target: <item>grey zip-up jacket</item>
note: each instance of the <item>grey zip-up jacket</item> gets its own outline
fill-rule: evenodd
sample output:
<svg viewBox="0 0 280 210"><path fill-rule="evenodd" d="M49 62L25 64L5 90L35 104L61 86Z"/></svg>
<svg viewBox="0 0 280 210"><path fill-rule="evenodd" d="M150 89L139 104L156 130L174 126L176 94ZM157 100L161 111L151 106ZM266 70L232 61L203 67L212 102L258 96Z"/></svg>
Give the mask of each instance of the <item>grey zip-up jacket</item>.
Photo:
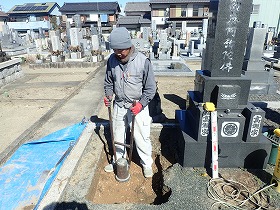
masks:
<svg viewBox="0 0 280 210"><path fill-rule="evenodd" d="M129 108L132 104L133 100L139 101L143 107L147 106L149 102L153 99L156 91L156 84L155 79L150 60L143 54L135 50L135 52L130 55L128 62L123 64L120 60L116 58L115 54L112 54L109 58L107 62L107 66L104 84L105 96L110 98L115 93L115 102L118 106L123 107Z"/></svg>

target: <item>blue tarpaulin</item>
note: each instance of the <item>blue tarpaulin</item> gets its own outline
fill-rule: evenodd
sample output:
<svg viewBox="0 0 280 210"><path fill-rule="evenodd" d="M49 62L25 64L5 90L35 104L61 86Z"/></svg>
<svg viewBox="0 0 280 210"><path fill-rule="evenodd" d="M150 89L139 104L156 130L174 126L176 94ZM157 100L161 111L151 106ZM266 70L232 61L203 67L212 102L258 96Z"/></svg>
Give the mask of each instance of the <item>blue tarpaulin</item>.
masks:
<svg viewBox="0 0 280 210"><path fill-rule="evenodd" d="M38 140L27 143L19 147L11 157L0 169L0 209L10 210L11 209L22 209L25 207L31 207L36 209L36 205L43 197L49 188L56 175L57 174L62 163L71 148L70 143L73 144L78 140L86 125L85 123L78 123L48 135Z"/></svg>

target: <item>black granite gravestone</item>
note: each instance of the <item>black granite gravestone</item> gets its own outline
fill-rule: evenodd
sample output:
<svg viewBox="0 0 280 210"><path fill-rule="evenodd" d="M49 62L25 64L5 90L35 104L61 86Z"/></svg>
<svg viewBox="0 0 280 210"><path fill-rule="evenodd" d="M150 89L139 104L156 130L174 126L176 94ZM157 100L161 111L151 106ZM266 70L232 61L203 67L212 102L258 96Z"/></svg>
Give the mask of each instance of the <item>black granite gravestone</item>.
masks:
<svg viewBox="0 0 280 210"><path fill-rule="evenodd" d="M275 50L273 58L280 59L280 46L277 45L275 48ZM280 44L279 43L279 45L280 45Z"/></svg>
<svg viewBox="0 0 280 210"><path fill-rule="evenodd" d="M252 9L252 0L225 0L221 1L210 1L215 6L210 6L213 16L209 21L208 31L204 61L204 69L196 72L194 91L188 91L189 105L187 110L176 110L176 118L180 124L181 129L179 133L179 151L180 163L185 167L211 167L211 150L210 113L204 110L203 104L206 102L211 102L215 104L218 117L219 165L221 167L265 168L267 163L271 147L271 142L266 139L262 134L262 129L265 112L259 108L254 107L248 100L250 89L251 79L242 74L242 68L250 16Z"/></svg>

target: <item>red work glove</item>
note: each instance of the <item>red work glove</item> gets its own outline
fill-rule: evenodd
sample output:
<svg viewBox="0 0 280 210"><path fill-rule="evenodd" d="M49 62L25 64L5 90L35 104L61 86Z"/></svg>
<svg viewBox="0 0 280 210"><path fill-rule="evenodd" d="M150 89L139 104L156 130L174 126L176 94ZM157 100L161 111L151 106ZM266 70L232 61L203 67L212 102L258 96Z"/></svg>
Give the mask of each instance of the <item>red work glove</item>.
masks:
<svg viewBox="0 0 280 210"><path fill-rule="evenodd" d="M143 106L142 105L140 102L137 102L134 107L133 105L130 109L133 114L133 115L137 115L142 109Z"/></svg>
<svg viewBox="0 0 280 210"><path fill-rule="evenodd" d="M104 99L104 103L106 107L110 107L111 106L112 96L106 97L105 95Z"/></svg>

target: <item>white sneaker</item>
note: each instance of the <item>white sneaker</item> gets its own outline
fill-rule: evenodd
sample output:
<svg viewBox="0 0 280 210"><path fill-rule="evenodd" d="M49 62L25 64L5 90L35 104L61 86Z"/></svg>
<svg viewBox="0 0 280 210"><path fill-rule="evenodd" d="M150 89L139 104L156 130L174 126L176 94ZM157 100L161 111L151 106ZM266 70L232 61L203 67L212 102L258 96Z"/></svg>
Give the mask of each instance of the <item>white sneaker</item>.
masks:
<svg viewBox="0 0 280 210"><path fill-rule="evenodd" d="M113 164L109 164L104 167L104 171L110 173L114 171L114 169Z"/></svg>
<svg viewBox="0 0 280 210"><path fill-rule="evenodd" d="M152 177L153 175L153 171L151 167L143 167L143 172L145 177L148 178Z"/></svg>

